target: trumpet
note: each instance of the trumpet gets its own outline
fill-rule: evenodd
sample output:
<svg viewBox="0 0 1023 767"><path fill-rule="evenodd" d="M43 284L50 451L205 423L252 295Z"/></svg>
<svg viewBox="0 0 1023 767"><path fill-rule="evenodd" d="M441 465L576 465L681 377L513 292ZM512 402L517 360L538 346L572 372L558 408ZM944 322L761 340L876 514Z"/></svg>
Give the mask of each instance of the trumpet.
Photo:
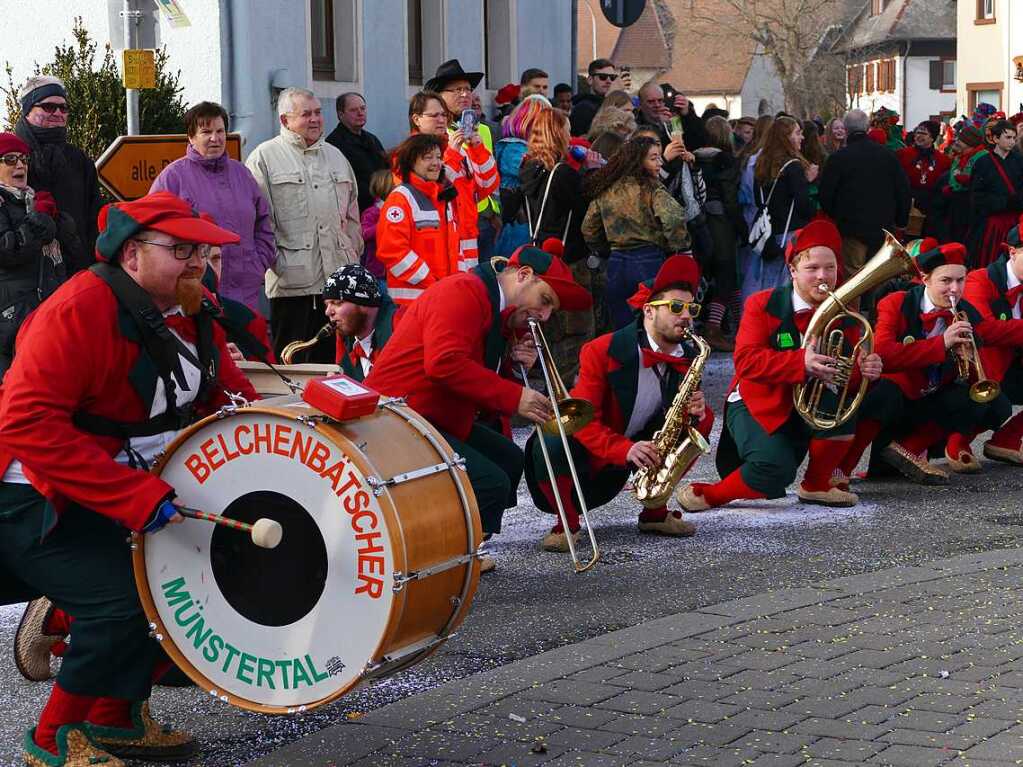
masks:
<svg viewBox="0 0 1023 767"><path fill-rule="evenodd" d="M957 382L964 384L969 384L969 395L971 400L978 403L986 403L995 399L1000 394L1000 384L996 381L987 378L975 339L971 332L969 341L957 344L952 348L951 353L957 368ZM970 321L965 311L958 310L958 301L954 295L949 295L953 316L953 321ZM976 381L970 385L969 383L975 372Z"/></svg>
<svg viewBox="0 0 1023 767"><path fill-rule="evenodd" d="M288 365L293 364L294 358L297 353L314 346L322 340L334 334L334 326L332 322L327 322L311 339L304 341L293 341L286 345L281 353L281 363Z"/></svg>
<svg viewBox="0 0 1023 767"><path fill-rule="evenodd" d="M565 532L570 555L576 573L585 572L594 566L600 558L600 552L588 514L588 510L567 437L590 423L594 416L594 408L591 402L570 396L555 366L538 319L529 318L528 325L538 352L538 359L554 415L542 425L535 425L535 432L552 486L557 487L553 467L545 440L545 434L560 436L561 441L569 467L575 492L579 500L582 524L586 529L590 541L592 552L590 560L584 563L579 559L559 490L554 492L558 514ZM529 387L527 369L520 363L520 372L524 386Z"/></svg>

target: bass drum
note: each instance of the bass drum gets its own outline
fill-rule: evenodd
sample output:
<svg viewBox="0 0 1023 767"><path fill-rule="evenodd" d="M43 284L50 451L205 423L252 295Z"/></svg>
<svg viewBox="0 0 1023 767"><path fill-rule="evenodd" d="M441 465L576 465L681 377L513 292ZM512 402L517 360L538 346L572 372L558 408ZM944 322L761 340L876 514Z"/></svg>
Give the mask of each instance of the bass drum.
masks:
<svg viewBox="0 0 1023 767"><path fill-rule="evenodd" d="M134 540L133 565L140 596L153 632L172 659L196 684L224 702L262 713L295 713L329 703L367 679L391 673L423 659L438 647L464 619L478 583L481 528L475 499L462 463L435 429L412 410L396 402L384 402L368 417L340 423L297 400L279 400L280 405L227 408L183 431L154 469L176 490L178 503L248 523L264 517L280 522L284 538L274 550L256 547L247 533L193 519Z"/></svg>

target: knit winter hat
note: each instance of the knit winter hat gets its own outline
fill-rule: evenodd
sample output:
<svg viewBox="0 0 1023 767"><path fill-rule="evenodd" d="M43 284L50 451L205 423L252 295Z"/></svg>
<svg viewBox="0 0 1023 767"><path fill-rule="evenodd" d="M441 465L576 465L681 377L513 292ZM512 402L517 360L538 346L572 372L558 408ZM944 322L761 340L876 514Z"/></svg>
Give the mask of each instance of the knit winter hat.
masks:
<svg viewBox="0 0 1023 767"><path fill-rule="evenodd" d="M59 78L43 75L30 77L21 89L18 96L23 116L28 114L34 106L46 98L52 96L60 96L67 99L67 92L64 84Z"/></svg>
<svg viewBox="0 0 1023 767"><path fill-rule="evenodd" d="M813 219L801 229L797 230L794 237L789 241L785 254L786 263L790 264L796 256L814 247L827 247L837 258L841 252L842 246L842 237L834 223L830 220L824 217Z"/></svg>
<svg viewBox="0 0 1023 767"><path fill-rule="evenodd" d="M29 146L19 137L13 133L0 133L0 156L10 153L17 153L29 155L31 151Z"/></svg>
<svg viewBox="0 0 1023 767"><path fill-rule="evenodd" d="M383 301L379 286L375 278L362 265L350 264L337 269L326 281L322 294L323 300L336 300L350 302L358 305L370 307L378 307L382 305Z"/></svg>

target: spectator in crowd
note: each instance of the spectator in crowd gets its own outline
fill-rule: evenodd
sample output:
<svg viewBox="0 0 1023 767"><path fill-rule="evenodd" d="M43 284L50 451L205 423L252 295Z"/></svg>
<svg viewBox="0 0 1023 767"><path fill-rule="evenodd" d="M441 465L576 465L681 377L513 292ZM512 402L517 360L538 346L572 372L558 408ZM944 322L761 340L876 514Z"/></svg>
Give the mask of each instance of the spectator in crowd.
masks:
<svg viewBox="0 0 1023 767"><path fill-rule="evenodd" d="M277 257L269 205L260 187L244 164L229 157L227 151L228 114L221 105L211 102L201 102L185 112L184 125L188 143L185 156L171 163L163 169L151 186L150 192L169 191L185 200L196 209L211 215L220 226L239 235L240 243L222 246L223 275L218 278L218 288L221 295L244 304L254 311L259 310L267 270L273 267Z"/></svg>
<svg viewBox="0 0 1023 767"><path fill-rule="evenodd" d="M496 108L495 116L499 123L503 126L504 122L521 102L521 85L510 83L499 89L494 98L494 104Z"/></svg>
<svg viewBox="0 0 1023 767"><path fill-rule="evenodd" d="M909 182L914 207L925 217L920 235L927 236L934 234L937 230L936 222L931 221L934 204L947 178L951 165L951 159L936 149L935 144L939 135L940 123L926 119L915 128L911 145L899 150L896 154Z"/></svg>
<svg viewBox="0 0 1023 767"><path fill-rule="evenodd" d="M13 130L30 148L31 157L28 184L37 192L49 192L55 200L58 210L69 215L74 222L79 244L68 248L63 254L68 276L95 263L94 250L97 233L97 218L102 202L95 164L85 153L67 141L67 123L71 108L63 82L56 77L37 75L28 79L18 93L21 115Z"/></svg>
<svg viewBox="0 0 1023 767"><path fill-rule="evenodd" d="M373 198L369 190L369 182L372 175L377 171L388 168L388 160L382 144L376 136L364 128L367 122L367 103L361 94L354 92L347 92L337 97L336 104L339 123L328 136L325 141L341 151L352 167L358 187L358 203L360 214L373 204Z"/></svg>
<svg viewBox="0 0 1023 767"><path fill-rule="evenodd" d="M519 174L534 124L541 113L553 109L545 99L537 95L528 97L512 112L502 129L503 137L497 144L495 151L500 178L502 225L495 247L495 255L509 258L516 248L529 241L529 227L519 193Z"/></svg>
<svg viewBox="0 0 1023 767"><path fill-rule="evenodd" d="M550 251L552 238L562 245L550 252L559 252L571 269L575 280L587 290L591 290L591 272L586 263L587 248L581 232L582 223L587 211L587 200L582 193L582 176L566 159L570 139L568 119L559 111L549 109L540 113L535 120L520 173L521 189L528 206L528 225L531 241ZM594 333L594 315L591 308L579 311L560 312L552 316L546 331L556 365L564 381L573 382L578 372L580 348Z"/></svg>
<svg viewBox="0 0 1023 767"><path fill-rule="evenodd" d="M401 181L385 200L377 231L377 257L387 270L387 291L399 307L405 308L437 281L460 270L458 221L453 203L458 193L445 176L444 152L445 146L443 139L434 134L415 134L406 139L394 152L395 173Z"/></svg>
<svg viewBox="0 0 1023 767"><path fill-rule="evenodd" d="M277 362L269 336L269 329L267 321L263 315L242 303L222 295L218 289L223 271L223 249L221 245L208 245L207 249L206 262L207 268L202 280L203 284L213 296L220 310L215 318L224 330L227 337L227 347L232 359L236 361L248 360L265 361L273 364ZM207 213L201 213L200 217L215 225L215 219Z"/></svg>
<svg viewBox="0 0 1023 767"><path fill-rule="evenodd" d="M521 93L522 99L529 95L538 94L548 98L549 92L549 74L540 68L528 68L522 72L520 79Z"/></svg>
<svg viewBox="0 0 1023 767"><path fill-rule="evenodd" d="M945 241L965 243L969 235L971 212L970 189L973 171L978 160L989 152L985 142L982 128L965 119L957 127L957 133L953 146L956 151L949 173L947 187L941 191L946 200L948 212L944 218L947 223L947 231L942 239Z"/></svg>
<svg viewBox="0 0 1023 767"><path fill-rule="evenodd" d="M620 135L623 139L629 137L637 128L635 116L631 109L626 109L605 103L596 114L591 124L590 130L586 138L592 142L597 136L607 132L612 132Z"/></svg>
<svg viewBox="0 0 1023 767"><path fill-rule="evenodd" d="M827 125L823 143L826 151L829 155L833 154L840 149L845 147L847 140L847 132L843 120L839 117L834 117Z"/></svg>
<svg viewBox="0 0 1023 767"><path fill-rule="evenodd" d="M572 109L572 90L571 86L565 83L559 83L554 87L553 94L553 106L561 110L566 114L570 114Z"/></svg>
<svg viewBox="0 0 1023 767"><path fill-rule="evenodd" d="M47 192L35 192L29 185L30 146L14 134L0 132L0 381L10 366L14 355L15 336L25 318L65 280L66 272L62 257L62 241L77 244L73 222L67 214L58 215L54 198ZM63 233L58 240L58 224Z"/></svg>
<svg viewBox="0 0 1023 767"><path fill-rule="evenodd" d="M311 339L323 325L324 308L322 293L326 278L344 264L359 263L363 248L354 171L342 152L324 141L322 110L319 101L311 91L289 87L279 94L277 109L281 125L279 135L257 146L245 162L270 204L277 249L277 259L266 275L266 292L271 302L271 331L273 344L278 355L290 341ZM308 355L309 361L329 363L334 361L334 348L332 340L316 345Z"/></svg>
<svg viewBox="0 0 1023 767"><path fill-rule="evenodd" d="M605 164L621 147L625 141L626 137L619 133L614 131L608 131L593 137L590 148L592 152L599 156L598 165Z"/></svg>
<svg viewBox="0 0 1023 767"><path fill-rule="evenodd" d="M752 253L746 266L742 289L743 305L748 297L758 291L782 286L791 280L784 256L786 247L796 231L809 222L813 214L808 185L816 179L819 168L808 163L801 155L803 132L800 123L791 117L781 117L774 120L754 164L754 198L759 210L767 209L770 219L772 235L760 254Z"/></svg>
<svg viewBox="0 0 1023 767"><path fill-rule="evenodd" d="M474 90L483 77L483 72L465 72L456 58L439 65L434 77L427 82L424 90L441 96L447 112L447 129L450 145L464 156L459 167L451 167L453 179L458 179L459 174L476 179L473 207L478 213L472 217L467 186L459 186L459 232L462 239L460 248L463 262L470 268L480 259L489 260L500 225L499 204L490 196L497 192L499 180L495 162L493 158L494 140L489 126L481 122L471 136L462 136L458 125L462 112L471 107ZM454 140L457 134L463 140Z"/></svg>
<svg viewBox="0 0 1023 767"><path fill-rule="evenodd" d="M801 149L801 154L808 163L820 169L824 167L827 155L820 141L820 127L812 120L804 120L802 124L803 138ZM818 203L820 173L818 172L817 178L809 184L809 191L812 207L815 214L819 208Z"/></svg>
<svg viewBox="0 0 1023 767"><path fill-rule="evenodd" d="M590 62L588 66L588 78L589 92L576 95L572 100L571 121L571 135L576 136L583 136L588 133L593 119L607 94L613 89L618 78L618 73L613 63L609 59L599 58Z"/></svg>
<svg viewBox="0 0 1023 767"><path fill-rule="evenodd" d="M1009 120L1000 119L990 126L990 134L994 141L991 151L979 159L974 167L970 184L971 204L971 218L968 245L972 268L985 267L1000 256L1009 231L1018 221L1023 204L1023 159L1013 152L1016 139L1016 129Z"/></svg>
<svg viewBox="0 0 1023 767"><path fill-rule="evenodd" d="M751 117L740 117L735 123L733 130L733 152L737 155L748 145L754 140L756 125L756 120Z"/></svg>
<svg viewBox="0 0 1023 767"><path fill-rule="evenodd" d="M660 144L650 137L640 136L627 141L605 166L595 171L587 178L584 190L591 202L583 222L582 233L589 248L608 259L607 304L612 323L616 329L634 321L633 311L627 302L640 282L653 278L668 254L685 250L690 246L685 224L685 211L659 181L663 160Z"/></svg>
<svg viewBox="0 0 1023 767"><path fill-rule="evenodd" d="M907 224L910 205L909 184L894 153L867 138L870 118L861 110L855 109L845 114L844 121L847 137L847 145L830 156L824 170L820 184L819 199L822 210L836 223L843 238L840 263L845 279L854 275L881 245L884 237L883 230L904 229ZM865 308L872 306L869 296L860 303Z"/></svg>
<svg viewBox="0 0 1023 767"><path fill-rule="evenodd" d="M708 307L702 334L713 349L720 351L734 351L734 345L721 328L727 308L732 307L732 327L737 327L739 316L738 307L737 258L738 244L746 239L748 232L738 204L739 165L733 153L733 130L725 118L716 116L709 119L706 126L710 144L695 151L695 159L706 186L706 201L704 209L711 242L710 252L704 255L701 265L704 276L712 283L712 287L702 301Z"/></svg>
<svg viewBox="0 0 1023 767"><path fill-rule="evenodd" d="M414 96L410 103L409 114L410 126L413 133L432 133L445 144L444 159L448 177L457 191L455 208L460 240L459 247L461 270L467 270L477 265L479 257L477 246L478 228L478 203L498 191L500 179L494 159L483 144L479 132L464 137L460 127L449 133L449 111L440 95L423 90Z"/></svg>
<svg viewBox="0 0 1023 767"><path fill-rule="evenodd" d="M386 269L377 257L376 252L376 236L380 213L385 200L389 196L395 185L393 174L390 169L376 171L370 178L369 190L374 202L361 213L361 223L364 242L364 249L361 264L373 277L382 282L386 280Z"/></svg>
<svg viewBox="0 0 1023 767"><path fill-rule="evenodd" d="M703 122L686 96L678 92L669 83L659 84L651 79L639 89L639 105L636 111L637 124L642 127L649 127L656 130L663 149L671 142L674 135L679 134L684 136L686 147L691 151L705 145L707 141Z"/></svg>

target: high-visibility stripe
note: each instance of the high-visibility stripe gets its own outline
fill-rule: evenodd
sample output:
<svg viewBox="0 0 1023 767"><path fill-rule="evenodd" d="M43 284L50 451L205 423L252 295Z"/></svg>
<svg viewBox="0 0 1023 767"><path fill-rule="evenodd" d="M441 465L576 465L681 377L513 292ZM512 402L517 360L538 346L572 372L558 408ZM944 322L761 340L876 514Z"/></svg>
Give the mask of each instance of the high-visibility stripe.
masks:
<svg viewBox="0 0 1023 767"><path fill-rule="evenodd" d="M464 239L459 242L460 253L463 253L468 250L478 250L478 243L477 239Z"/></svg>
<svg viewBox="0 0 1023 767"><path fill-rule="evenodd" d="M389 287L388 292L391 297L397 299L403 299L414 300L424 293L426 289L412 288L393 288Z"/></svg>
<svg viewBox="0 0 1023 767"><path fill-rule="evenodd" d="M477 165L476 168L477 172L482 175L487 175L496 168L496 164L492 155L486 162L481 165Z"/></svg>
<svg viewBox="0 0 1023 767"><path fill-rule="evenodd" d="M410 277L406 281L412 285L416 285L423 281L430 273L430 270L427 264L423 263L419 269Z"/></svg>
<svg viewBox="0 0 1023 767"><path fill-rule="evenodd" d="M402 185L400 185L395 188L406 200L411 210L413 219L417 224L421 222L439 222L439 213L434 209L426 209L421 206L413 193Z"/></svg>
<svg viewBox="0 0 1023 767"><path fill-rule="evenodd" d="M467 271L478 266L478 258L464 258L460 260L458 266L459 271Z"/></svg>
<svg viewBox="0 0 1023 767"><path fill-rule="evenodd" d="M420 260L418 255L414 251L410 251L407 255L391 267L390 270L391 274L397 278L400 278L403 274L409 270Z"/></svg>

